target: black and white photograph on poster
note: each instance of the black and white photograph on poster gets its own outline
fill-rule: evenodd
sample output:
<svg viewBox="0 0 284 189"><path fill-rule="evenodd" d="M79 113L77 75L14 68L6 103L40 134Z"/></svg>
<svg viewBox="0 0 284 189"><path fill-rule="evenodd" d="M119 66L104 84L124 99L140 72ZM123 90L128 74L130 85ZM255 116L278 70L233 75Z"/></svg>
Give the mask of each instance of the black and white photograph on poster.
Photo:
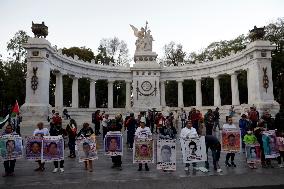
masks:
<svg viewBox="0 0 284 189"><path fill-rule="evenodd" d="M205 137L204 136L200 136L202 137L183 140L185 139L180 139L181 143L182 152L183 156L183 163L187 163L202 162L206 161L207 158L206 153Z"/></svg>
<svg viewBox="0 0 284 189"><path fill-rule="evenodd" d="M160 170L176 170L176 140L171 140L161 139L157 141L157 169Z"/></svg>

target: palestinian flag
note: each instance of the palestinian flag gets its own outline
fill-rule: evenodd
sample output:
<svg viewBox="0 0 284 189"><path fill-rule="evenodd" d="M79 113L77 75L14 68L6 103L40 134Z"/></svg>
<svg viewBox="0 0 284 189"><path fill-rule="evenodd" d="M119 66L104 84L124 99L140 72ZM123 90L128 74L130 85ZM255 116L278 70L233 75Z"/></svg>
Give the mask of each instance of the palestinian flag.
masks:
<svg viewBox="0 0 284 189"><path fill-rule="evenodd" d="M0 118L0 129L2 129L2 128L9 119L9 113L5 118L1 120Z"/></svg>

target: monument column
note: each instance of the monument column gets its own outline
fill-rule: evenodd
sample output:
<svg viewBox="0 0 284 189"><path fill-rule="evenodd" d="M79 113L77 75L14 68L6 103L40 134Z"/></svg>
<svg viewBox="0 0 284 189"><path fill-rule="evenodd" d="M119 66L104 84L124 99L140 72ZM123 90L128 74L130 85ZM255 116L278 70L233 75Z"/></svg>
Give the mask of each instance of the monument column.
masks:
<svg viewBox="0 0 284 189"><path fill-rule="evenodd" d="M177 80L178 84L178 107L184 107L183 96L183 80Z"/></svg>
<svg viewBox="0 0 284 189"><path fill-rule="evenodd" d="M215 76L213 77L214 81L214 106L221 106L221 102L220 91L219 76Z"/></svg>
<svg viewBox="0 0 284 189"><path fill-rule="evenodd" d="M72 86L72 108L78 108L78 78L74 76L74 77L71 78L73 79Z"/></svg>
<svg viewBox="0 0 284 189"><path fill-rule="evenodd" d="M196 83L196 106L200 107L201 105L202 107L202 98L201 83L201 78L197 78L199 79L195 79Z"/></svg>
<svg viewBox="0 0 284 189"><path fill-rule="evenodd" d="M126 101L125 108L127 109L131 108L131 98L130 100L131 96L130 98L131 89L131 85L132 81L128 80L124 81L126 82Z"/></svg>
<svg viewBox="0 0 284 189"><path fill-rule="evenodd" d="M237 72L236 74L235 72L231 74L231 84L232 100L232 105L240 105L239 96L238 81L237 76Z"/></svg>
<svg viewBox="0 0 284 189"><path fill-rule="evenodd" d="M55 107L58 111L62 111L61 110L63 106L63 86L62 73L58 72L55 73L56 77L56 81L55 94Z"/></svg>
<svg viewBox="0 0 284 189"><path fill-rule="evenodd" d="M113 108L113 85L114 81L112 80L108 80L108 108Z"/></svg>
<svg viewBox="0 0 284 189"><path fill-rule="evenodd" d="M94 79L90 79L90 97L89 104L89 108L96 108L96 89L95 91L96 80Z"/></svg>
<svg viewBox="0 0 284 189"><path fill-rule="evenodd" d="M164 107L166 106L165 93L165 81L161 80L160 82L160 86L161 100L161 106Z"/></svg>

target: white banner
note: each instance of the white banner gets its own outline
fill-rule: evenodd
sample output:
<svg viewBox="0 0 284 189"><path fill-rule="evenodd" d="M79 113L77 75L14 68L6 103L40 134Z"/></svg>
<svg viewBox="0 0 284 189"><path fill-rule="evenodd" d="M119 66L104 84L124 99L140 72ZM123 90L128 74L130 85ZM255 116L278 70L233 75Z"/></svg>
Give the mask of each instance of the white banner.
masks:
<svg viewBox="0 0 284 189"><path fill-rule="evenodd" d="M180 140L181 144L182 151L183 157L183 163L187 163L202 162L206 161L207 159L206 151L205 138L206 137L202 136L198 138L194 138L185 140L181 138Z"/></svg>
<svg viewBox="0 0 284 189"><path fill-rule="evenodd" d="M176 170L176 140L171 140L161 139L157 141L157 169L162 170Z"/></svg>

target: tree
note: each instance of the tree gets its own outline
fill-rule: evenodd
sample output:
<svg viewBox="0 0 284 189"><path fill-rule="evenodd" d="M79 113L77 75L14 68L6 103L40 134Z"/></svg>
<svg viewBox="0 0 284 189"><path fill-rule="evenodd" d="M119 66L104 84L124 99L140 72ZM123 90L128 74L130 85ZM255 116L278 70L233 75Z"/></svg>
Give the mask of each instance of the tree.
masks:
<svg viewBox="0 0 284 189"><path fill-rule="evenodd" d="M181 44L177 44L174 42L170 42L170 43L165 45L164 48L164 60L168 66L173 65L173 66L177 66L179 62L184 62L186 54L183 50L183 46Z"/></svg>
<svg viewBox="0 0 284 189"><path fill-rule="evenodd" d="M107 54L107 51L105 46L104 48L101 44L98 48L98 53L95 58L96 65L97 64L101 64L108 65L111 63L109 62L114 62L114 61L113 57L109 57Z"/></svg>
<svg viewBox="0 0 284 189"><path fill-rule="evenodd" d="M70 56L74 58L74 55L76 55L80 58L79 59L84 61L91 62L91 60L95 59L95 58L94 54L90 48L86 48L84 45L84 47L80 47L79 49L79 47L63 48L62 50L62 54L64 54L68 56Z"/></svg>
<svg viewBox="0 0 284 189"><path fill-rule="evenodd" d="M27 43L29 37L25 31L21 30L19 30L14 36L7 44L7 49L8 51L12 51L12 56L16 58L14 59L19 62L21 61L21 58L25 58L26 56L26 51L23 46L23 44Z"/></svg>
<svg viewBox="0 0 284 189"><path fill-rule="evenodd" d="M103 53L103 57L109 57L111 61L112 61L116 64L114 65L123 65L130 62L128 51L129 52L126 42L122 40L120 40L116 37L112 38L103 38L100 42L99 50L99 54L102 53ZM109 63L110 62L106 63L109 64ZM109 61L108 59L107 61Z"/></svg>

